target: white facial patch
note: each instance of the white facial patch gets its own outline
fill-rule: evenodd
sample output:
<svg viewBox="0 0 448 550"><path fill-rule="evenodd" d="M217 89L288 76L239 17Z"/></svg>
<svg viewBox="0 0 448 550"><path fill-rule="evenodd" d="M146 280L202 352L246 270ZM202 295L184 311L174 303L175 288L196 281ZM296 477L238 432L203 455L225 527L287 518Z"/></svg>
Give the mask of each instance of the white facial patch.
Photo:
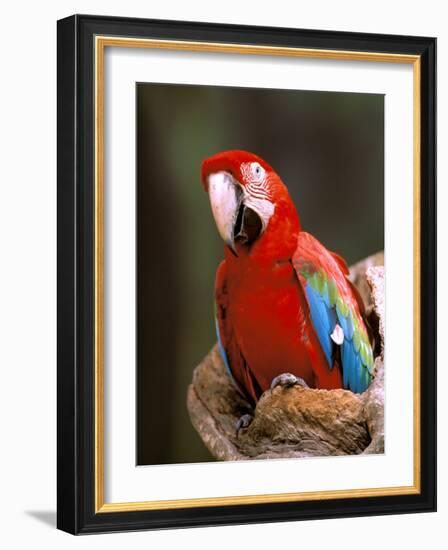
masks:
<svg viewBox="0 0 448 550"><path fill-rule="evenodd" d="M259 215L262 222L263 230L264 231L268 224L270 219L274 213L275 209L275 205L268 199L261 198L255 197L251 195L245 189L245 197L244 201L245 205L252 209Z"/></svg>
<svg viewBox="0 0 448 550"><path fill-rule="evenodd" d="M268 183L268 177L265 169L261 166L259 162L242 163L241 170L247 183L244 187L244 201L245 205L254 210L259 215L262 222L263 231L265 230L275 210L275 206L272 199Z"/></svg>

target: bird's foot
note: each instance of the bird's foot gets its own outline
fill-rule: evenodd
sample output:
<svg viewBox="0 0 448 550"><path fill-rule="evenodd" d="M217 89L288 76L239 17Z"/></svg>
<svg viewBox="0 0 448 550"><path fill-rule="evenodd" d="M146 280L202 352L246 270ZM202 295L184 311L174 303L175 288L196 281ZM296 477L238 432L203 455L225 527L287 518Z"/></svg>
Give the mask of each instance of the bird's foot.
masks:
<svg viewBox="0 0 448 550"><path fill-rule="evenodd" d="M242 429L246 429L252 422L254 418L251 414L243 414L236 423L236 434L238 438L239 433Z"/></svg>
<svg viewBox="0 0 448 550"><path fill-rule="evenodd" d="M294 375L290 373L282 373L274 378L271 383L270 387L271 391L275 388L279 386L285 388L289 388L296 385L299 385L305 388L309 388L308 384L301 378Z"/></svg>

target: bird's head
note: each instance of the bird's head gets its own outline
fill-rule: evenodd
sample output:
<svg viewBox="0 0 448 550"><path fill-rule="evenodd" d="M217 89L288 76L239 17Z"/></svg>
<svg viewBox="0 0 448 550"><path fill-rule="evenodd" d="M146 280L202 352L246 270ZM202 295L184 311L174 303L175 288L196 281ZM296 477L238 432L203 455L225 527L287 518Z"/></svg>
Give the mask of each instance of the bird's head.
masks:
<svg viewBox="0 0 448 550"><path fill-rule="evenodd" d="M246 151L232 150L219 153L205 160L202 165L202 183L209 196L212 211L219 234L232 251L237 256L244 251L248 252L256 243L259 249L262 241L272 246L264 236L269 234L284 241L277 243L277 254L281 254L283 249L296 244L299 225L297 213L286 187L278 175L267 162L257 155Z"/></svg>

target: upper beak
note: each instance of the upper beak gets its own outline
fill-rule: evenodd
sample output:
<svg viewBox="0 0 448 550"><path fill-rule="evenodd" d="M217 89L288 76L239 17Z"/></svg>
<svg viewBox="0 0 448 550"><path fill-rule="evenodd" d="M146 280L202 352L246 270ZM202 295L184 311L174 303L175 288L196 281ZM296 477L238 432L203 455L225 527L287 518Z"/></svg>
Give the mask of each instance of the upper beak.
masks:
<svg viewBox="0 0 448 550"><path fill-rule="evenodd" d="M212 210L218 230L225 243L229 246L236 256L237 254L235 243L248 244L252 243L260 234L262 230L262 223L260 217L255 211L244 204L244 193L238 181L229 173L224 171L213 173L208 176L208 191Z"/></svg>
<svg viewBox="0 0 448 550"><path fill-rule="evenodd" d="M227 245L236 253L234 239L234 229L238 213L242 200L242 191L238 183L231 174L225 171L213 173L208 176L208 192L212 210L219 234Z"/></svg>

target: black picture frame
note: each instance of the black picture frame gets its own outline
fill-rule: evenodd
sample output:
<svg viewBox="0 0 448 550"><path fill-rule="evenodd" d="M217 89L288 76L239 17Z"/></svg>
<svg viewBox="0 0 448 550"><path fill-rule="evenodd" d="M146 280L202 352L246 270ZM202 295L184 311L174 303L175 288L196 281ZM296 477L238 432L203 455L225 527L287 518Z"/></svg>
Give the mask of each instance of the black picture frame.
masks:
<svg viewBox="0 0 448 550"><path fill-rule="evenodd" d="M58 138L58 318L57 449L58 457L57 527L74 534L150 529L237 524L436 511L436 148L436 38L261 27L76 15L58 21L58 88L57 92ZM421 289L420 334L421 387L420 490L418 494L359 497L338 499L149 510L97 512L95 508L95 415L94 336L95 284L94 277L95 185L95 151L94 40L97 35L174 40L365 52L419 56L421 80L420 142L421 146L420 200L421 238L420 273Z"/></svg>

